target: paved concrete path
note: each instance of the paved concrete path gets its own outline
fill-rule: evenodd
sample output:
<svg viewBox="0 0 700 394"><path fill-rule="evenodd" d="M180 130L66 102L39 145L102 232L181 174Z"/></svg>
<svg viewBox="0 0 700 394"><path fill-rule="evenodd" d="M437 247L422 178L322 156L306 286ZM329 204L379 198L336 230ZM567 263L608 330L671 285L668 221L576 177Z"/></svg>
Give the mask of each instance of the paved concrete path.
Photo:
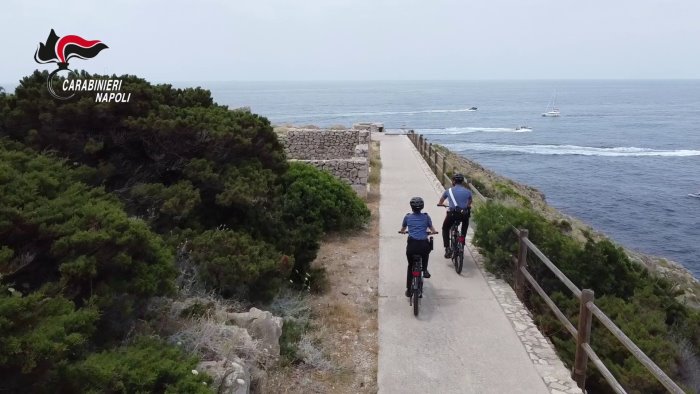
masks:
<svg viewBox="0 0 700 394"><path fill-rule="evenodd" d="M422 196L426 202L426 208L439 232L445 214L444 209L436 206L440 196L434 185L434 178L424 172L421 158L405 135L380 135L382 168L381 179L379 269L379 346L378 389L380 393L550 393L528 356L514 329L470 255L466 253L462 275L456 275L450 260L443 258L441 234L435 237L435 250L430 254L429 269L433 278L425 280L424 293L419 316L415 318L404 294L406 265L405 250L406 236L398 234L403 216L410 211L409 201L412 196Z"/></svg>

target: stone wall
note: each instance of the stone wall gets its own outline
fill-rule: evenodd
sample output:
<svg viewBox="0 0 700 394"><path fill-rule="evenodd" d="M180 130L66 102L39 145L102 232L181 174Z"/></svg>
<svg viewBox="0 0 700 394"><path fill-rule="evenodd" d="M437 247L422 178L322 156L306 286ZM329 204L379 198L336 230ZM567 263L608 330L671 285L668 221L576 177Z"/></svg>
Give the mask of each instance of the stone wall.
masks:
<svg viewBox="0 0 700 394"><path fill-rule="evenodd" d="M336 177L349 184L361 196L366 196L367 190L367 183L369 171L369 161L365 158L354 158L350 159L320 160L305 160L303 161L314 166L322 170L328 171Z"/></svg>
<svg viewBox="0 0 700 394"><path fill-rule="evenodd" d="M306 162L316 167L329 172L350 185L360 196L365 197L367 193L367 182L369 170L369 145L371 141L371 130L363 128L359 129L355 128L347 130L309 129L287 129L286 133L280 135L279 139L284 146L287 156L291 160L296 160Z"/></svg>
<svg viewBox="0 0 700 394"><path fill-rule="evenodd" d="M283 142L288 158L292 159L311 160L321 160L345 158L349 158L353 156L356 146L359 142L359 130L326 130L304 129L292 129L287 132L286 138Z"/></svg>

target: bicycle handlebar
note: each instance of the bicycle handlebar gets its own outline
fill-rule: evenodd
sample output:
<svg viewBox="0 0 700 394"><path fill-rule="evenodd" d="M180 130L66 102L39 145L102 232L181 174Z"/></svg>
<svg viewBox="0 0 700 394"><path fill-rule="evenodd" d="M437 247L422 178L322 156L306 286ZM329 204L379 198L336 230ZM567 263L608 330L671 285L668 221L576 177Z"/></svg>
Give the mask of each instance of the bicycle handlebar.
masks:
<svg viewBox="0 0 700 394"><path fill-rule="evenodd" d="M429 235L436 235L440 233L438 232L433 232L427 231L429 232L425 232ZM408 231L400 231L399 229L398 233L403 234L408 234Z"/></svg>

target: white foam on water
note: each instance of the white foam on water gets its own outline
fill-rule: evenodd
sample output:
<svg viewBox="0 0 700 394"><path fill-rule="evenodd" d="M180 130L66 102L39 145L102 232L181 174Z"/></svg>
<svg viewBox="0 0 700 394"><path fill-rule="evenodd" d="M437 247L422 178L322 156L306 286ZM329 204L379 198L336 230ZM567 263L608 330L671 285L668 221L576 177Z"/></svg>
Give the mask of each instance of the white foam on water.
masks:
<svg viewBox="0 0 700 394"><path fill-rule="evenodd" d="M523 133L533 131L530 129L518 130L514 128L507 128L485 127L448 127L450 128L432 129L416 129L415 131L422 134L443 135L455 135L472 133L481 132L495 132L500 133L504 132L513 133Z"/></svg>
<svg viewBox="0 0 700 394"><path fill-rule="evenodd" d="M431 110L409 111L396 111L374 112L364 112L342 113L313 114L302 115L286 116L288 118L293 118L297 117L302 118L315 118L338 117L372 116L391 115L410 115L432 113L449 113L470 112L474 112L477 110L467 109L435 109Z"/></svg>
<svg viewBox="0 0 700 394"><path fill-rule="evenodd" d="M476 143L458 143L445 145L451 149L460 151L465 150L487 151L494 152L511 152L531 154L550 155L581 155L585 156L638 157L658 156L669 157L677 157L700 156L700 150L662 150L633 147L612 147L608 148L590 147L570 145L511 145Z"/></svg>

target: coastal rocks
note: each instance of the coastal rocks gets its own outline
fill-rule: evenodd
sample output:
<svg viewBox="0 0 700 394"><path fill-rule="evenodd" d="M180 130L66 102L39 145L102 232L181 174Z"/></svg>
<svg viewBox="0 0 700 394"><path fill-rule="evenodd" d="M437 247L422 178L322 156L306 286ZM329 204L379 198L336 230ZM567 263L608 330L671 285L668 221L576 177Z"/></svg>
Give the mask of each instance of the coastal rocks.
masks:
<svg viewBox="0 0 700 394"><path fill-rule="evenodd" d="M283 318L273 316L271 312L263 311L254 307L248 312L238 313L230 313L231 321L238 326L246 329L253 338L259 341L263 349L272 357L279 357L280 351L279 339L282 333Z"/></svg>
<svg viewBox="0 0 700 394"><path fill-rule="evenodd" d="M270 312L252 308L246 312L231 312L242 308L238 304L212 297L190 297L179 300L159 299L153 308L164 312L160 320L169 342L180 347L188 353L198 355L203 360L198 364L197 371L209 374L214 379L213 386L216 392L235 394L246 394L257 384L266 378L265 368L276 363L280 355L280 338L282 333L283 319L275 316Z"/></svg>
<svg viewBox="0 0 700 394"><path fill-rule="evenodd" d="M217 393L232 394L248 394L250 391L250 375L244 366L244 362L237 357L232 360L203 361L198 364L197 371L207 374L212 377L214 381L212 387Z"/></svg>

